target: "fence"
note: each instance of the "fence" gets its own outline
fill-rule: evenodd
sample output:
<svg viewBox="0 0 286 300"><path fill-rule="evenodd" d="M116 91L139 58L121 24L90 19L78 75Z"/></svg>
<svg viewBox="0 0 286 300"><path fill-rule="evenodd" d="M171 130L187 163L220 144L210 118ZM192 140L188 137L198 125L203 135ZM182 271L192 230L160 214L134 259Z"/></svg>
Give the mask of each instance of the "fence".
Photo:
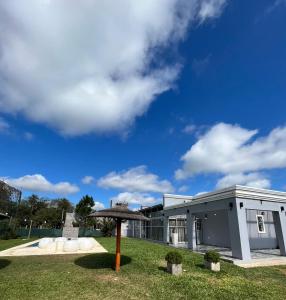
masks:
<svg viewBox="0 0 286 300"><path fill-rule="evenodd" d="M38 238L47 237L61 237L62 235L62 229L58 229L52 228L54 229L48 229L32 228L31 231L31 237L40 237ZM98 237L102 236L102 235L101 231L93 229L80 228L79 231L79 237ZM29 233L29 229L27 228L21 228L17 230L17 235L18 235L22 237L27 237Z"/></svg>
<svg viewBox="0 0 286 300"><path fill-rule="evenodd" d="M147 239L158 241L163 241L163 229L164 229L163 225L163 221L160 219L153 219L149 221L151 222L131 221L129 222L128 227L128 236L131 237Z"/></svg>
<svg viewBox="0 0 286 300"><path fill-rule="evenodd" d="M154 218L147 222L133 221L129 221L128 225L127 236L132 237L139 238L148 239L156 241L163 241L163 234L164 230L163 221L161 218ZM173 233L178 233L178 242L183 243L187 242L187 235L186 218L173 218L175 219L169 218L169 239L170 243L173 243L172 238Z"/></svg>

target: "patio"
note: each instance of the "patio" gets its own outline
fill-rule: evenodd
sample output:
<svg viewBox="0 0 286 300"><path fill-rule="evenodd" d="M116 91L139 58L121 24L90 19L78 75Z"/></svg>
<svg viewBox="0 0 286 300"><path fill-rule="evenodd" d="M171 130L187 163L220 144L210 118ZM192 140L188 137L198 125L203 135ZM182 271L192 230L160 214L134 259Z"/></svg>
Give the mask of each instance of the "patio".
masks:
<svg viewBox="0 0 286 300"><path fill-rule="evenodd" d="M246 268L262 266L282 265L286 265L286 257L280 255L280 249L263 249L251 250L251 261L242 261L238 259L232 257L232 252L230 248L219 247L207 245L198 245L194 252L203 254L210 250L213 250L219 252L223 260L231 262L238 266Z"/></svg>

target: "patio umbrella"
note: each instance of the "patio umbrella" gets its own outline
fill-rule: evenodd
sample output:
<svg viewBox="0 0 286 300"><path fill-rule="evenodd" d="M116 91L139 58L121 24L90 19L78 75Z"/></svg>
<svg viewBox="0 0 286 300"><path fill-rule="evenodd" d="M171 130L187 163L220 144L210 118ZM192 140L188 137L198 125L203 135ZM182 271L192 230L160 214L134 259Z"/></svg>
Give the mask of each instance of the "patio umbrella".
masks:
<svg viewBox="0 0 286 300"><path fill-rule="evenodd" d="M116 206L109 209L105 209L103 210L97 211L89 215L91 217L107 217L112 218L116 220L116 251L115 270L118 272L120 269L120 254L121 232L121 225L122 221L127 220L138 220L149 221L149 218L145 217L142 213L129 210L126 204L118 203Z"/></svg>

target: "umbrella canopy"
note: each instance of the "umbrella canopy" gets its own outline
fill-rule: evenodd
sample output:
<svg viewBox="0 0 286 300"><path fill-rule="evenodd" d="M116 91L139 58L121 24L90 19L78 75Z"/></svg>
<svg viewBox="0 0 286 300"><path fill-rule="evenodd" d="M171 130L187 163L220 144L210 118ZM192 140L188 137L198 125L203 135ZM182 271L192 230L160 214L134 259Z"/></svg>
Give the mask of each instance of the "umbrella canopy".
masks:
<svg viewBox="0 0 286 300"><path fill-rule="evenodd" d="M91 217L108 217L116 219L127 220L136 220L149 221L149 218L145 217L142 213L129 210L126 204L116 204L116 206L109 209L105 209L103 210L97 211L89 215Z"/></svg>
<svg viewBox="0 0 286 300"><path fill-rule="evenodd" d="M1 213L0 214L0 221L2 219L9 218L9 216L5 214Z"/></svg>
<svg viewBox="0 0 286 300"><path fill-rule="evenodd" d="M129 210L126 204L118 203L116 206L109 209L106 209L95 212L89 215L91 217L107 217L112 218L116 220L116 226L117 230L116 239L116 253L115 270L118 272L120 269L120 254L121 232L121 224L122 220L134 220L149 221L149 218L145 217L142 213Z"/></svg>

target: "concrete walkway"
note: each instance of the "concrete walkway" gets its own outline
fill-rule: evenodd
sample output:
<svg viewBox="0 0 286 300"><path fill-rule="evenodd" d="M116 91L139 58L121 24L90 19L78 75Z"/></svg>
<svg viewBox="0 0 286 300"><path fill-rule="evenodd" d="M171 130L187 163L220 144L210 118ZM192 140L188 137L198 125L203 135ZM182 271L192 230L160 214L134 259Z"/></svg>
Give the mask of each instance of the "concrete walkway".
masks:
<svg viewBox="0 0 286 300"><path fill-rule="evenodd" d="M251 250L251 260L247 261L243 261L232 257L232 252L230 248L219 247L206 245L198 245L195 252L203 254L210 250L213 250L219 252L221 256L221 259L226 261L231 262L236 265L244 268L261 267L265 266L286 265L286 257L280 255L280 249L267 249L255 250Z"/></svg>

